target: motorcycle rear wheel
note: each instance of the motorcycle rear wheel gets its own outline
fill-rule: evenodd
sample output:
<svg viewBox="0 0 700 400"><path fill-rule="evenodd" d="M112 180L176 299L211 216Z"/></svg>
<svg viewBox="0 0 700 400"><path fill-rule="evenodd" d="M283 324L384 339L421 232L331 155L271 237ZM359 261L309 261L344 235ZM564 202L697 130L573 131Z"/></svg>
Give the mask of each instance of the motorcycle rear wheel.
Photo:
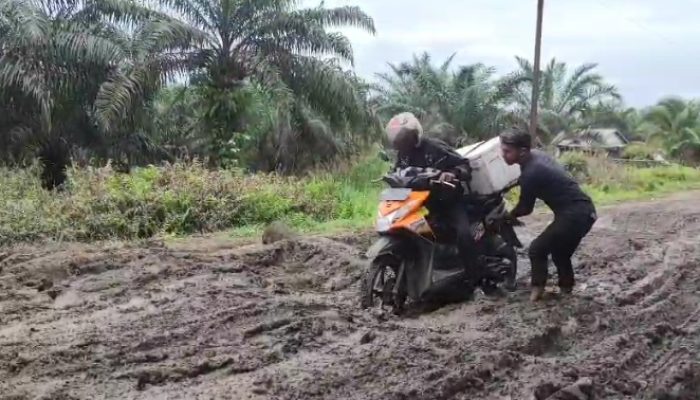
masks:
<svg viewBox="0 0 700 400"><path fill-rule="evenodd" d="M382 307L389 306L394 313L400 313L403 309L406 302L406 293L405 282L402 282L397 294L392 293L397 278L401 261L393 257L387 256L381 256L370 261L370 264L361 282L360 288L361 308Z"/></svg>

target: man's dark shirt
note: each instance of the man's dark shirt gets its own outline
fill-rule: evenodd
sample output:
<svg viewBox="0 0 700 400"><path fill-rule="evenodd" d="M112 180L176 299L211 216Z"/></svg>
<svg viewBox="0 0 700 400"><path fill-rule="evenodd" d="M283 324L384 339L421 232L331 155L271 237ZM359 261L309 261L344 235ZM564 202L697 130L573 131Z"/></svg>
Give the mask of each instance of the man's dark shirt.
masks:
<svg viewBox="0 0 700 400"><path fill-rule="evenodd" d="M429 168L434 168L446 172L452 172L460 179L468 179L469 171L468 160L462 156L442 141L434 138L422 138L419 145L407 152L399 152L397 156L397 161L394 168L406 168L410 167Z"/></svg>
<svg viewBox="0 0 700 400"><path fill-rule="evenodd" d="M513 211L514 216L521 216L530 214L534 207L536 199L540 199L557 215L587 213L594 217L595 209L591 198L582 191L579 185L567 171L550 156L540 150L532 150L530 160L521 167L521 175L519 180L521 192L519 202Z"/></svg>

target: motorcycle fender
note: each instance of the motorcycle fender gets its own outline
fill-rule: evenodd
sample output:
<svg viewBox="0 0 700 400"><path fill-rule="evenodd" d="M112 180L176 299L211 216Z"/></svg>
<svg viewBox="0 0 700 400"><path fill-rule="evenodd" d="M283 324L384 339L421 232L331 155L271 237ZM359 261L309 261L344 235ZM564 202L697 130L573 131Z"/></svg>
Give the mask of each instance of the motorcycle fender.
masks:
<svg viewBox="0 0 700 400"><path fill-rule="evenodd" d="M500 235L508 244L517 248L522 248L523 246L518 237L512 225L508 224L502 226L501 230Z"/></svg>
<svg viewBox="0 0 700 400"><path fill-rule="evenodd" d="M402 266L408 297L415 299L419 299L422 295L432 284L432 251L420 251L417 254L418 260L411 257ZM406 239L389 236L382 236L369 248L366 254L367 258L372 259L386 255L392 255L401 256L406 247ZM400 258L405 260L404 256Z"/></svg>
<svg viewBox="0 0 700 400"><path fill-rule="evenodd" d="M400 245L400 241L396 239L389 236L382 236L368 249L366 254L367 258L372 259L384 255L395 254L398 250Z"/></svg>

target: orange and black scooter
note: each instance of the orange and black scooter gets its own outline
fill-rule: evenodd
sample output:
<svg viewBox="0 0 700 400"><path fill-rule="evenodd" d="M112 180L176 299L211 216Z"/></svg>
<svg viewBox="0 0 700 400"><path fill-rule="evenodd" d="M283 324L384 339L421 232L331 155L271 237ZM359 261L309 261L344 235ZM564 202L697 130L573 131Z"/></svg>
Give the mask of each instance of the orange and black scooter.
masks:
<svg viewBox="0 0 700 400"><path fill-rule="evenodd" d="M450 197L463 193L459 183L439 182L440 170L411 167L388 174L381 179L391 187L381 193L376 226L379 237L367 252L369 263L361 284L361 305L365 308L375 306L388 306L398 313L402 310L407 302L436 301L458 301L468 298L477 286L486 292L497 290L499 284L506 283L509 289L513 289L517 270L517 259L515 248L522 246L513 228L517 221L508 221L504 195L510 188L490 196L473 198L464 206L469 208L471 227L477 247L483 254L477 255L483 267L481 271L466 271L459 257L454 233L445 222L446 216L441 215L441 204Z"/></svg>

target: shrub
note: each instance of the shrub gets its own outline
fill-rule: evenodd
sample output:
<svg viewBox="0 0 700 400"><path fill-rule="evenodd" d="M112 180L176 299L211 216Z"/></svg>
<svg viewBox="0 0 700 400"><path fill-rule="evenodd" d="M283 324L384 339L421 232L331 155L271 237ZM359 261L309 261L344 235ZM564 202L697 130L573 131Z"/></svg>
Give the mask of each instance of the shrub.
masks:
<svg viewBox="0 0 700 400"><path fill-rule="evenodd" d="M115 172L110 165L100 168L70 168L65 190L53 192L43 190L38 179L39 167L20 170L0 169L0 239L3 243L48 238L64 238L70 240L94 240L114 238L144 238L159 234L181 235L198 232L208 232L235 227L257 225L281 219L298 226L308 226L323 221L340 218L347 219L368 218L374 215L379 184L370 182L386 169L386 164L378 160L368 159L351 168L334 174L327 172L306 178L290 178L273 175L247 175L235 170L211 170L196 162L138 168L127 174Z"/></svg>
<svg viewBox="0 0 700 400"><path fill-rule="evenodd" d="M615 184L626 179L627 169L626 171L626 166L612 161L607 157L603 155L596 155L585 158L587 162L588 176L584 183L591 185L601 187L607 185Z"/></svg>
<svg viewBox="0 0 700 400"><path fill-rule="evenodd" d="M18 240L27 241L39 239L45 236L61 238L63 229L67 226L71 213L69 207L58 197L51 192L42 189L39 177L41 169L39 165L35 164L29 168L21 170L0 169L0 244Z"/></svg>
<svg viewBox="0 0 700 400"><path fill-rule="evenodd" d="M643 142L636 142L632 143L625 147L622 154L622 158L626 159L635 160L654 160L655 155L663 153L659 149Z"/></svg>
<svg viewBox="0 0 700 400"><path fill-rule="evenodd" d="M580 181L584 181L588 179L589 175L588 162L588 157L584 154L580 152L570 151L564 153L559 157L559 161L567 171L569 171L576 179Z"/></svg>
<svg viewBox="0 0 700 400"><path fill-rule="evenodd" d="M354 165L337 166L333 171L320 171L306 178L293 178L274 175L247 175L235 170L210 170L196 162L135 169L129 175L116 172L108 165L101 168L73 168L68 171L68 180L64 190L51 192L41 188L37 166L21 170L0 169L0 239L3 243L35 240L45 238L88 241L113 238L132 239L164 234L177 235L244 227L255 227L279 219L301 229L316 227L319 222L336 221L335 226L371 226L371 221L376 215L377 199L382 184L373 181L387 170L388 164L374 157L360 160ZM621 165L602 157L587 157L573 153L563 157L567 166L580 173L583 159L589 176L583 188L598 202L637 198L643 195L700 186L700 170L681 166L638 168ZM517 201L518 191L517 187L506 196L511 206Z"/></svg>

